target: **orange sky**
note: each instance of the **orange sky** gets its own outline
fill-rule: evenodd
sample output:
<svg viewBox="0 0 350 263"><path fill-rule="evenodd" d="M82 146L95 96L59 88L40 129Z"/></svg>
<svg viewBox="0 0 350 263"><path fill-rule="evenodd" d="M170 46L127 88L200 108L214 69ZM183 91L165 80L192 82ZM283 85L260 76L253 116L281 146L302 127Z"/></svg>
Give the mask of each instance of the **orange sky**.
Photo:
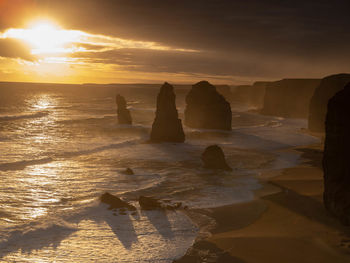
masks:
<svg viewBox="0 0 350 263"><path fill-rule="evenodd" d="M139 82L149 83L169 81L180 83L191 83L204 79L217 83L236 84L246 84L258 80L267 80L288 77L321 77L329 74L348 71L350 67L348 58L347 36L343 31L349 24L345 10L350 4L344 0L336 0L337 5L324 1L295 1L295 4L262 2L257 0L239 1L222 1L218 2L207 0L190 2L186 1L155 0L152 6L142 1L108 0L101 1L93 0L0 0L0 81L20 81L74 83L132 83Z"/></svg>

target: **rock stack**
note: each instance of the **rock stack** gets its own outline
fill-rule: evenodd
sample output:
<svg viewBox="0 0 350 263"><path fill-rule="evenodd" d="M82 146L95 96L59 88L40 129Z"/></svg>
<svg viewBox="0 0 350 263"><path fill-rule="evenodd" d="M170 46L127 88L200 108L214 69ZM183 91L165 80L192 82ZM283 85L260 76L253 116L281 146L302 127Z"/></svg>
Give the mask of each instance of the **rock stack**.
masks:
<svg viewBox="0 0 350 263"><path fill-rule="evenodd" d="M311 99L310 103L309 112L308 127L310 131L317 132L325 132L325 123L327 108L328 100L333 97L338 91L342 90L347 83L350 82L350 74L338 74L334 75L328 76L322 79L320 85L316 89Z"/></svg>
<svg viewBox="0 0 350 263"><path fill-rule="evenodd" d="M206 148L201 157L202 160L204 164L204 167L210 169L215 169L231 171L232 169L227 163L222 149L217 145L211 145Z"/></svg>
<svg viewBox="0 0 350 263"><path fill-rule="evenodd" d="M175 99L175 95L173 86L165 82L161 88L159 93L157 97L157 103L156 116L152 126L152 129L150 139L151 142L176 142L180 143L185 141L185 135L183 129L181 120L178 117L178 113L176 107Z"/></svg>
<svg viewBox="0 0 350 263"><path fill-rule="evenodd" d="M231 130L232 116L231 108L229 102L227 102L223 96L217 92L216 87L212 85L206 81L201 81L192 86L192 88L188 94L186 98L185 123L188 127L210 129Z"/></svg>
<svg viewBox="0 0 350 263"><path fill-rule="evenodd" d="M117 108L118 120L119 124L132 124L132 119L130 113L130 112L127 108L127 104L125 98L122 96L118 94L116 97L116 102L118 109Z"/></svg>
<svg viewBox="0 0 350 263"><path fill-rule="evenodd" d="M350 224L350 157L349 153L350 149L350 120L349 116L350 112L350 82L346 87L335 95L328 103L328 109L326 117L326 135L323 161L324 179L324 203L326 208L334 215L340 219L343 224L348 225Z"/></svg>

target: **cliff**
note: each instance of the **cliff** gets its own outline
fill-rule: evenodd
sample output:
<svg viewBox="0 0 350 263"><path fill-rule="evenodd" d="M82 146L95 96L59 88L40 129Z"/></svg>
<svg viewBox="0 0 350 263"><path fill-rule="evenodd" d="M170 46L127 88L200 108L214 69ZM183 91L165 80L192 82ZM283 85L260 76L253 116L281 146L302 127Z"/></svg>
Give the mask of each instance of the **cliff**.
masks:
<svg viewBox="0 0 350 263"><path fill-rule="evenodd" d="M309 118L308 127L310 131L317 132L324 132L326 112L327 110L327 104L330 98L343 88L350 80L350 74L338 74L334 75L328 76L322 79L320 85L316 89L311 99L309 110Z"/></svg>
<svg viewBox="0 0 350 263"><path fill-rule="evenodd" d="M350 82L346 87L329 100L325 126L326 136L325 141L323 162L324 178L324 203L326 208L334 215L340 219L343 224L350 225L350 157L349 153L350 147L350 121L349 117L350 109Z"/></svg>
<svg viewBox="0 0 350 263"><path fill-rule="evenodd" d="M290 118L308 118L310 100L317 86L319 85L320 81L319 79L283 79L283 80L267 83L266 86L264 101L264 105L260 113L267 115L271 115Z"/></svg>
<svg viewBox="0 0 350 263"><path fill-rule="evenodd" d="M260 109L262 108L264 104L265 88L268 83L269 82L262 82L258 81L260 82L256 82L252 85L243 85L237 86L232 89L232 101L238 102L252 106L257 108Z"/></svg>

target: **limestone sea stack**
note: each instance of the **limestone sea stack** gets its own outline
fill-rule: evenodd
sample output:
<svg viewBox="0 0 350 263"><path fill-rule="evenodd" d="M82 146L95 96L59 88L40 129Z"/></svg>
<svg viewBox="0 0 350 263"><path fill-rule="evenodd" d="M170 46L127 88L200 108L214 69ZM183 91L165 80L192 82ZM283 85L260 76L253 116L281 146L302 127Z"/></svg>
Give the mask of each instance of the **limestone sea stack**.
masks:
<svg viewBox="0 0 350 263"><path fill-rule="evenodd" d="M310 102L309 113L308 127L310 131L317 132L325 132L325 123L327 108L328 100L333 97L338 91L342 90L347 83L350 82L350 74L338 74L334 75L328 76L322 79L320 85L316 89L312 97Z"/></svg>
<svg viewBox="0 0 350 263"><path fill-rule="evenodd" d="M183 129L181 120L178 118L178 114L175 101L176 96L175 95L173 86L165 82L161 88L159 93L157 97L157 103L156 116L154 121L152 125L152 129L150 139L151 142L155 142L159 143L164 142L171 142L180 143L185 141L185 135Z"/></svg>
<svg viewBox="0 0 350 263"><path fill-rule="evenodd" d="M214 129L227 130L231 130L232 114L230 104L222 95L217 92L216 87L212 85L206 81L201 81L192 86L192 88L186 97L185 124L189 127L193 128Z"/></svg>
<svg viewBox="0 0 350 263"><path fill-rule="evenodd" d="M346 225L350 225L350 157L349 153L350 149L350 121L349 117L350 109L350 82L346 87L331 98L328 104L328 110L326 116L326 132L323 161L324 179L324 203L326 208L334 215L339 218L342 223Z"/></svg>
<svg viewBox="0 0 350 263"><path fill-rule="evenodd" d="M215 169L231 171L233 169L227 164L223 150L217 145L211 145L206 148L201 157L202 160L204 164L204 167L208 169Z"/></svg>
<svg viewBox="0 0 350 263"><path fill-rule="evenodd" d="M116 102L118 109L117 108L118 119L118 123L121 124L132 124L132 119L130 113L130 112L127 108L127 104L125 98L122 96L118 94L116 97Z"/></svg>

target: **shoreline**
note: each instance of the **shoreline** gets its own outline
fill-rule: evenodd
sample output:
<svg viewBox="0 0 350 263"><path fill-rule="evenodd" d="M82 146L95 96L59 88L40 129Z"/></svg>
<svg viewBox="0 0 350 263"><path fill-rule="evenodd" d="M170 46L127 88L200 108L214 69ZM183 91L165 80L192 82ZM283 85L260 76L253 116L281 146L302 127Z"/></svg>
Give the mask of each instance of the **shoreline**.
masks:
<svg viewBox="0 0 350 263"><path fill-rule="evenodd" d="M262 189L256 191L256 199L249 202L229 205L207 209L199 209L192 212L204 215L215 221L215 226L210 229L208 236L199 236L193 245L182 258L172 261L176 263L203 262L262 263L325 263L329 262L340 263L350 262L350 227L343 226L324 209L322 197L323 189L322 152L322 143L291 148L288 150L300 152L301 161L296 166L262 174L261 179Z"/></svg>

